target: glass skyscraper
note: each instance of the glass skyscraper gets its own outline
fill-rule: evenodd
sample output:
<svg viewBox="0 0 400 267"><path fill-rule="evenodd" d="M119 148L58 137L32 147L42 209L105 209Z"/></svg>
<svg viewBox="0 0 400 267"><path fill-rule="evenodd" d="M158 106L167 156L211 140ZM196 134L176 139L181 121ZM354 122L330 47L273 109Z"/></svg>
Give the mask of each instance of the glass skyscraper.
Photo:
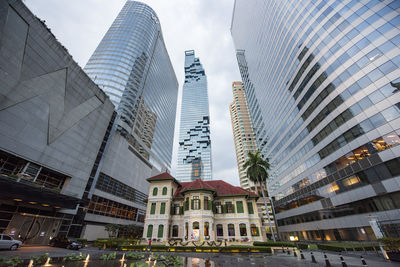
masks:
<svg viewBox="0 0 400 267"><path fill-rule="evenodd" d="M265 158L269 158L272 168L268 183L270 195L275 198L276 217L281 238L286 239L292 236L302 239L331 240L369 240L383 235L394 236L400 224L400 186L398 182L400 173L400 29L400 2L395 0L301 0L297 1L281 0L255 1L235 0L231 30L237 52L238 62L248 99L249 109L259 148Z"/></svg>
<svg viewBox="0 0 400 267"><path fill-rule="evenodd" d="M178 154L178 160L176 178L180 181L191 181L199 178L203 180L212 180L212 166L209 110L207 84L207 80L205 72L198 58L195 58L195 52L191 50L185 52L185 81L183 86L181 110L180 130Z"/></svg>
<svg viewBox="0 0 400 267"><path fill-rule="evenodd" d="M178 83L163 40L160 23L155 12L148 5L134 1L127 1L84 68L86 72L107 94L116 107L119 116L118 125L118 130L144 158L160 168L170 169L172 157L173 140L178 87Z"/></svg>
<svg viewBox="0 0 400 267"><path fill-rule="evenodd" d="M115 119L112 125L109 138L104 142L104 154L98 164L99 170L94 176L88 196L90 201L86 208L85 220L86 224L84 237L92 240L104 231L104 225L111 223L128 224L142 229L146 207L144 200L148 198L149 184L146 179L164 171L170 171L172 156L178 88L178 82L163 40L160 23L155 12L147 4L128 0L92 55L84 69L91 79L103 89L115 106Z"/></svg>

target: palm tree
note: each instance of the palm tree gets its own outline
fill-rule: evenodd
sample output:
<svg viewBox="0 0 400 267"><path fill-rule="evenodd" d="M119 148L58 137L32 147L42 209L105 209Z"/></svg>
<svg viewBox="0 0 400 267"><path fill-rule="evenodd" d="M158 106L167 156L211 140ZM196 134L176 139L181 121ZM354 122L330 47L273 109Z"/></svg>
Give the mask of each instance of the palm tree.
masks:
<svg viewBox="0 0 400 267"><path fill-rule="evenodd" d="M243 166L244 169L246 169L247 175L250 181L254 182L256 189L258 193L257 184L260 186L263 198L267 216L270 229L274 243L276 241L273 229L271 222L270 216L265 194L266 188L266 181L268 177L268 172L270 165L267 158L266 160L261 158L259 150L256 153L248 152L248 159Z"/></svg>

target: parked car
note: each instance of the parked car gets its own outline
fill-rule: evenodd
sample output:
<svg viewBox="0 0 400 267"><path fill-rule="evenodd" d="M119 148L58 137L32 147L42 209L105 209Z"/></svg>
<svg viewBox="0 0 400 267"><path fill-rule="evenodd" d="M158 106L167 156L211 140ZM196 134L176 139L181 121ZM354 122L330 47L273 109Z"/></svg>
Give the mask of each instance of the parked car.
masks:
<svg viewBox="0 0 400 267"><path fill-rule="evenodd" d="M51 239L49 243L50 246L65 248L70 249L78 250L83 247L83 244L79 242L74 239L65 237L66 236L59 236L61 237L56 237Z"/></svg>
<svg viewBox="0 0 400 267"><path fill-rule="evenodd" d="M12 237L8 235L2 234L0 234L0 249L6 249L15 250L20 247L22 246L22 242L18 240L17 240Z"/></svg>

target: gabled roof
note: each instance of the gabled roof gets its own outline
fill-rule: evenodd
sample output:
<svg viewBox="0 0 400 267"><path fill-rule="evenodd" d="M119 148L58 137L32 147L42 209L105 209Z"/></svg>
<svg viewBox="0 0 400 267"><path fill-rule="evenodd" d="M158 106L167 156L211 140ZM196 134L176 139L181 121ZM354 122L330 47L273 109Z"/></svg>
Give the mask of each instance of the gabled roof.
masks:
<svg viewBox="0 0 400 267"><path fill-rule="evenodd" d="M254 193L246 190L240 187L234 186L221 180L205 181L198 179L191 182L181 182L181 187L178 188L174 195L174 198L183 197L183 193L187 191L205 190L210 191L214 191L216 197L223 196L235 196L240 195L252 197L259 197Z"/></svg>
<svg viewBox="0 0 400 267"><path fill-rule="evenodd" d="M148 183L149 182L154 181L156 181L171 180L178 184L179 185L181 184L171 175L167 172L162 172L164 173L161 173L157 175L153 176L149 178L147 178Z"/></svg>

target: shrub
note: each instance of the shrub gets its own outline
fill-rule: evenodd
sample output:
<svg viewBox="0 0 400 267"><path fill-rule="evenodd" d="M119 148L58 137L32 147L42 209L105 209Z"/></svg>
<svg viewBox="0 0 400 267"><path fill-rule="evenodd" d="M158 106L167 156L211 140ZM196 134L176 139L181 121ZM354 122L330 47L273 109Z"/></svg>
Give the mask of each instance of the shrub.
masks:
<svg viewBox="0 0 400 267"><path fill-rule="evenodd" d="M384 237L386 238L381 238L377 240L381 242L382 242L386 250L391 251L398 251L400 247L400 238L394 238Z"/></svg>
<svg viewBox="0 0 400 267"><path fill-rule="evenodd" d="M271 241L265 242L256 241L252 243L254 244L252 245L256 246L260 246L273 247L294 247L296 246L295 243L291 242L283 242L277 241L279 242L269 242Z"/></svg>
<svg viewBox="0 0 400 267"><path fill-rule="evenodd" d="M76 240L84 245L87 243L87 239L81 238L77 238Z"/></svg>
<svg viewBox="0 0 400 267"><path fill-rule="evenodd" d="M183 246L178 246L170 247L162 245L152 245L151 248L152 251L167 251L171 250L177 252L208 252L212 251L229 252L258 252L271 253L271 247L256 246L234 245L236 246L220 247L219 248L213 247L205 247ZM143 251L148 245L133 245L129 246L121 247L125 250L130 250Z"/></svg>
<svg viewBox="0 0 400 267"><path fill-rule="evenodd" d="M296 243L297 248L302 249L308 249L309 245L304 243Z"/></svg>
<svg viewBox="0 0 400 267"><path fill-rule="evenodd" d="M132 239L114 238L110 238L106 239L98 239L94 241L93 245L96 247L104 247L104 245L108 248L117 248L123 246L134 245L138 244L139 240L137 239Z"/></svg>

